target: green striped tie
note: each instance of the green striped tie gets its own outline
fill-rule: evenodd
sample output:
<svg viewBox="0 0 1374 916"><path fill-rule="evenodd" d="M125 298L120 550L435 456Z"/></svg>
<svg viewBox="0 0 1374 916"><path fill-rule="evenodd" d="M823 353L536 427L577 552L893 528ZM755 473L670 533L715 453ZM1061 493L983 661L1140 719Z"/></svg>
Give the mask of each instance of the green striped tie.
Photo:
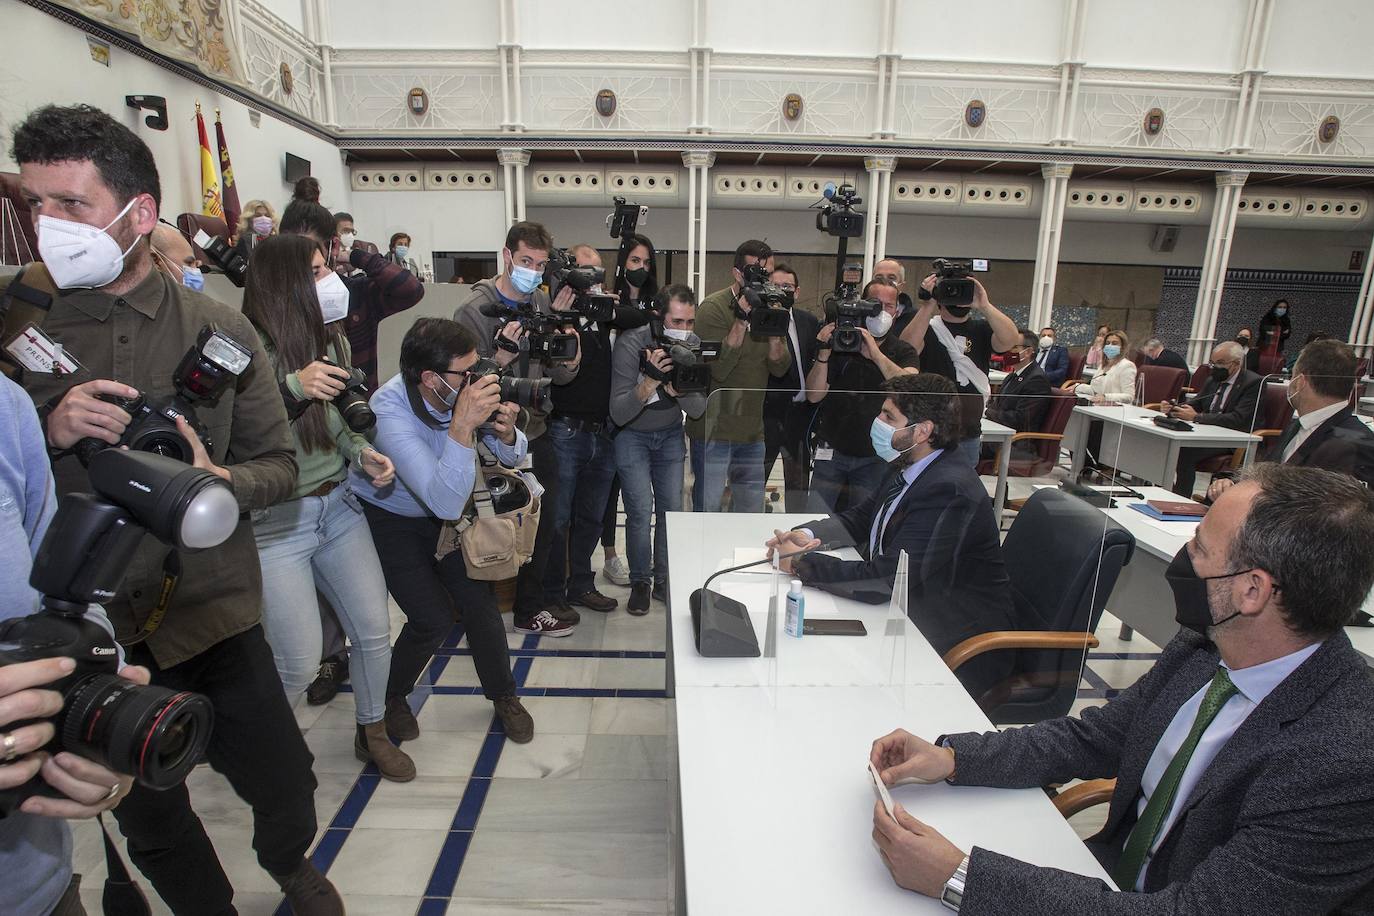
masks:
<svg viewBox="0 0 1374 916"><path fill-rule="evenodd" d="M1127 840L1122 855L1113 872L1113 878L1122 891L1134 890L1141 870L1172 805L1183 775L1202 735L1226 702L1238 692L1225 669L1219 667L1198 709L1192 728L1169 764Z"/></svg>

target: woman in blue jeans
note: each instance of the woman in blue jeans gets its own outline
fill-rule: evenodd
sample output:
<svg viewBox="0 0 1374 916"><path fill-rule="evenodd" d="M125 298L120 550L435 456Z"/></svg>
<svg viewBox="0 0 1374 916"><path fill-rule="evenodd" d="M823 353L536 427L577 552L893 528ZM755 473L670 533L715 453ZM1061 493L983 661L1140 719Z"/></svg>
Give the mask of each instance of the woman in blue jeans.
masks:
<svg viewBox="0 0 1374 916"><path fill-rule="evenodd" d="M372 538L359 503L345 484L350 463L358 467L380 487L395 476L393 464L346 424L333 398L344 391L349 372L349 348L338 323L347 313L348 291L338 276L328 268L321 246L302 235L278 235L262 241L255 250L246 279L243 309L262 335L290 417L299 476L291 499L251 515L263 576L263 626L289 701L297 703L316 674L322 649L322 630L315 590L322 592L335 610L353 648L352 681L358 722L354 751L360 760L375 763L384 778L402 782L415 778L413 761L388 740L385 725L385 689L390 667L390 633L386 586Z"/></svg>
<svg viewBox="0 0 1374 916"><path fill-rule="evenodd" d="M620 333L613 352L610 409L612 420L621 428L615 438L615 456L626 514L626 544L630 568L631 594L627 607L631 615L647 614L652 596L664 601L667 579L666 512L681 510L686 451L684 437L683 411L697 418L706 410L702 394L680 394L665 378L672 367L670 352L674 345L700 345L692 331L695 321L695 296L690 288L676 283L665 288L657 298L658 310L648 326ZM652 558L650 544L650 519L654 522Z"/></svg>

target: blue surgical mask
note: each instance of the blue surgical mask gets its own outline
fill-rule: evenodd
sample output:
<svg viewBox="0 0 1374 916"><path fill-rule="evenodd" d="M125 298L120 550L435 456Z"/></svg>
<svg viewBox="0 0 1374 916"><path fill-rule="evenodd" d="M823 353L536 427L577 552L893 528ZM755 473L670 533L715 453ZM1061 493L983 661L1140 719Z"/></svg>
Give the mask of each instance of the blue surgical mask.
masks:
<svg viewBox="0 0 1374 916"><path fill-rule="evenodd" d="M886 462L891 462L900 456L903 452L915 447L915 441L907 449L899 450L893 446L893 440L898 428L890 426L879 417L873 420L870 429L870 440L877 456Z"/></svg>
<svg viewBox="0 0 1374 916"><path fill-rule="evenodd" d="M182 282L184 286L196 291L203 291L205 283L204 275L198 267L182 267Z"/></svg>
<svg viewBox="0 0 1374 916"><path fill-rule="evenodd" d="M408 255L409 247L405 245L397 245L394 250L396 255L398 258L405 259Z"/></svg>
<svg viewBox="0 0 1374 916"><path fill-rule="evenodd" d="M525 295L533 293L540 285L544 275L539 271L521 266L513 265L510 275L510 281L516 290Z"/></svg>
<svg viewBox="0 0 1374 916"><path fill-rule="evenodd" d="M1285 316L1288 310L1287 307L1277 307L1273 310L1275 315L1280 317Z"/></svg>
<svg viewBox="0 0 1374 916"><path fill-rule="evenodd" d="M1113 344L1108 344L1103 347L1103 354L1107 359L1112 360L1118 358L1121 354L1121 346Z"/></svg>
<svg viewBox="0 0 1374 916"><path fill-rule="evenodd" d="M460 393L459 389L455 388L447 382L444 376L435 374L448 390L446 394L440 394L436 391L440 398L447 408L452 410Z"/></svg>

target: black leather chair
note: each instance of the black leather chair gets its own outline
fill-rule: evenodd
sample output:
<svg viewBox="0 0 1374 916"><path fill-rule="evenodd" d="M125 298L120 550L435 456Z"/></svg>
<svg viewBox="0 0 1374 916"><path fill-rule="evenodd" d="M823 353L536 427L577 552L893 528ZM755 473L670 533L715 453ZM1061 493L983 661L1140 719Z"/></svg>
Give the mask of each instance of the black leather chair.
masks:
<svg viewBox="0 0 1374 916"><path fill-rule="evenodd" d="M1054 487L1037 490L1018 514L1005 539L1002 554L1011 583L1014 604L1013 619L1021 626L1018 630L987 633L965 640L943 656L951 670L986 651L1015 651L1012 674L976 700L995 724L1029 724L1067 714L1077 694L1085 651L1099 644L1094 633L1121 570L1130 561L1136 543L1133 535L1109 519L1098 509Z"/></svg>

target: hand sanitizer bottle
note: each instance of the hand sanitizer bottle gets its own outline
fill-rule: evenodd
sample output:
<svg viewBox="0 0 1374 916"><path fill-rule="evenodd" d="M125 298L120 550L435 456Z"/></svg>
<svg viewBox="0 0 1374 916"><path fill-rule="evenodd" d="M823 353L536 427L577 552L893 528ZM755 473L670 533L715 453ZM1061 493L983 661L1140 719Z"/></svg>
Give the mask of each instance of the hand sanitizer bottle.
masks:
<svg viewBox="0 0 1374 916"><path fill-rule="evenodd" d="M785 630L788 635L799 638L803 636L804 618L804 604L803 585L801 579L792 579L786 601L785 620Z"/></svg>

